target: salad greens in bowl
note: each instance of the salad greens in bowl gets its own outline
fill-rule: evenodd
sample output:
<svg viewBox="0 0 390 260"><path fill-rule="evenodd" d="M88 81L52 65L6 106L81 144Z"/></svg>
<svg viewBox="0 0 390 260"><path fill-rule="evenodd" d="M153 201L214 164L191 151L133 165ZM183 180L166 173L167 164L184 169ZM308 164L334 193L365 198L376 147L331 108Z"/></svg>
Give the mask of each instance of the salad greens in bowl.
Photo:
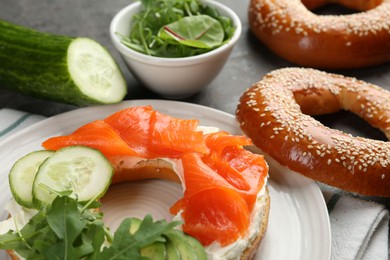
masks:
<svg viewBox="0 0 390 260"><path fill-rule="evenodd" d="M125 45L134 50L148 55L160 57L186 57L198 55L212 50L222 45L231 39L234 33L235 28L231 19L220 14L216 9L206 5L201 4L198 0L142 0L143 10L139 13L133 16L129 36L123 36L121 42Z"/></svg>
<svg viewBox="0 0 390 260"><path fill-rule="evenodd" d="M134 76L145 86L164 97L177 99L191 96L210 84L222 69L241 34L241 23L237 15L228 7L218 2L211 0L140 0L127 6L116 14L110 25L110 35L115 46L121 54L127 66Z"/></svg>

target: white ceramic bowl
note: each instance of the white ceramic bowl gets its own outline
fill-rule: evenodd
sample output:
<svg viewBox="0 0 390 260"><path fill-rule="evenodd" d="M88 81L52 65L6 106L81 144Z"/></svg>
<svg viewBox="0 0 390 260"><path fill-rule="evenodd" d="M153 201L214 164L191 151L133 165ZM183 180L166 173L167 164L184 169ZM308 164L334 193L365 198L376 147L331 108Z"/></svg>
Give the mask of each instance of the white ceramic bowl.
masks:
<svg viewBox="0 0 390 260"><path fill-rule="evenodd" d="M214 80L225 64L233 48L240 36L242 29L240 19L231 9L224 5L215 1L209 0L204 0L203 3L217 9L221 15L231 18L236 28L234 35L229 42L210 52L195 56L180 58L171 58L153 57L134 51L120 42L120 36L116 34L128 35L130 30L132 16L141 10L142 7L141 2L137 1L125 7L115 15L110 25L110 34L112 42L122 56L128 68L131 72L142 84L163 97L177 99L188 97L198 92Z"/></svg>

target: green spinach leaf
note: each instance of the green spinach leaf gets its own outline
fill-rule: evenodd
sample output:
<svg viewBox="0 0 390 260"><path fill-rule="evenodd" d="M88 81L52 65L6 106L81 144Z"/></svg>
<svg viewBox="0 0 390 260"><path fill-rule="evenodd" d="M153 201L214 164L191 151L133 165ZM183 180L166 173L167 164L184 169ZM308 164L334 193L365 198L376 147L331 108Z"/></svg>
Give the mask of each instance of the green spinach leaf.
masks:
<svg viewBox="0 0 390 260"><path fill-rule="evenodd" d="M221 23L217 20L209 16L205 15L198 15L196 16L191 16L185 17L173 23L166 25L160 29L158 36L162 39L168 41L171 39L180 43L181 44L197 48L210 49L214 47L218 46L223 42L224 38L224 32Z"/></svg>

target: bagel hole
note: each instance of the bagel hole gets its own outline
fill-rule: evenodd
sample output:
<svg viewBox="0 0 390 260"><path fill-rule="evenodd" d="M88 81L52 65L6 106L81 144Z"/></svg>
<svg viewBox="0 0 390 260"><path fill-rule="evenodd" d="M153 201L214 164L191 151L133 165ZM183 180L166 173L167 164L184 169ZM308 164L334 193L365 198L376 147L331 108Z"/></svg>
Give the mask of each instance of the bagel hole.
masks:
<svg viewBox="0 0 390 260"><path fill-rule="evenodd" d="M353 113L348 111L343 110L336 113L329 114L316 116L312 116L326 126L335 129L339 130L356 137L358 136L371 139L383 141L388 141L384 133L378 129L373 127L364 120L358 116Z"/></svg>
<svg viewBox="0 0 390 260"><path fill-rule="evenodd" d="M142 219L148 214L152 215L153 219L156 220L164 219L168 221L172 221L174 216L170 214L169 209L174 203L182 197L183 190L181 184L167 180L161 179L144 179L146 180L127 181L111 185L106 193L101 200L102 204L100 210L104 213L103 218L106 225L114 232L120 224L125 218L132 217L140 218Z"/></svg>
<svg viewBox="0 0 390 260"><path fill-rule="evenodd" d="M337 4L328 4L326 5L310 11L318 15L347 15L361 12L358 10L353 9Z"/></svg>

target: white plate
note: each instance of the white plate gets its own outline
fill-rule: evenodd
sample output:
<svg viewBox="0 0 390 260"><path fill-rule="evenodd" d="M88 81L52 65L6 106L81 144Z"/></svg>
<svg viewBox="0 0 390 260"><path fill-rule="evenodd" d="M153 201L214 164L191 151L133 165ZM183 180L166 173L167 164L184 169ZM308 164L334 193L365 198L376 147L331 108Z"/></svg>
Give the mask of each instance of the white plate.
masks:
<svg viewBox="0 0 390 260"><path fill-rule="evenodd" d="M271 200L271 206L268 230L255 259L273 259L326 260L330 259L330 227L328 214L323 196L315 182L290 171L267 159L270 165L270 176L269 185ZM6 219L7 213L2 209L11 196L8 184L8 171L16 160L27 153L41 148L41 143L49 137L70 133L85 123L98 119L102 119L114 112L130 106L152 105L156 110L180 118L196 118L200 120L201 125L212 125L235 134L242 134L235 119L232 115L213 109L202 106L182 102L155 100L133 100L114 105L82 108L46 119L19 132L0 142L0 156L1 160L0 179L0 206L0 220ZM136 183L125 183L113 186L111 188L104 198L102 209L105 213L105 220L108 225L115 228L124 216L134 216L141 217L150 212L155 219L164 218L170 220L168 209L183 193L180 185L161 180L150 180ZM6 259L5 253L1 252L0 259Z"/></svg>

